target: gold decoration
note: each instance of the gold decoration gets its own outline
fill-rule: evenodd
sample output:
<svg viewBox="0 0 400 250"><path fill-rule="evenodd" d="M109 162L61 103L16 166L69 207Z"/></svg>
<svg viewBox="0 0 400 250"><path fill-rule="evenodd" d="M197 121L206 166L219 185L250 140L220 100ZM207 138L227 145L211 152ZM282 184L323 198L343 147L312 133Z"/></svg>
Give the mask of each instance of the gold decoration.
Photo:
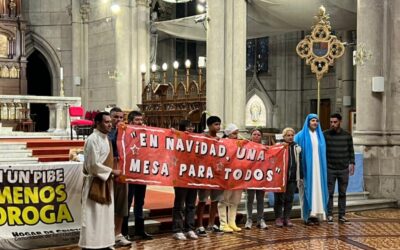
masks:
<svg viewBox="0 0 400 250"><path fill-rule="evenodd" d="M356 54L355 52L354 59L355 65L362 65L367 61L370 59L371 59L372 55L371 51L367 49L363 43L361 43L357 45Z"/></svg>
<svg viewBox="0 0 400 250"><path fill-rule="evenodd" d="M316 76L318 83L318 97L317 112L319 116L320 96L320 81L323 77L324 74L328 72L330 66L334 65L334 60L342 56L345 50L344 44L335 36L331 34L331 28L329 20L329 16L326 12L325 8L321 5L317 16L314 16L315 22L310 35L305 36L305 38L299 42L296 48L296 52L301 58L306 60L306 64L311 66L311 70Z"/></svg>

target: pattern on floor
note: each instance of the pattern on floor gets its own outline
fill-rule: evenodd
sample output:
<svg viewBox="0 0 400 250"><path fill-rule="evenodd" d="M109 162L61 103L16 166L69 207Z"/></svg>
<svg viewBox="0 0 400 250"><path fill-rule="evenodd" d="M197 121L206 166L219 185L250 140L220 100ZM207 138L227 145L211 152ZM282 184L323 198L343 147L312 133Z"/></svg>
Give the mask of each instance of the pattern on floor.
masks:
<svg viewBox="0 0 400 250"><path fill-rule="evenodd" d="M158 250L165 249L224 249L228 250L261 249L288 250L286 249L338 249L342 250L347 249L361 249L365 250L380 249L400 250L400 209L385 209L379 210L350 213L348 217L352 223L351 225L343 225L339 224L335 221L335 225L329 225L325 222L318 226L305 226L300 219L293 220L295 225L291 228L277 228L273 226L271 221L268 222L269 226L269 230L263 230L255 228L237 233L221 235L214 235L210 233L208 237L197 240L176 241L172 238L172 234L167 234L155 235L155 239L150 241L138 241L130 248L126 247L116 248L120 250L139 249L154 249ZM75 250L80 249L76 246L69 246L56 249L60 250Z"/></svg>

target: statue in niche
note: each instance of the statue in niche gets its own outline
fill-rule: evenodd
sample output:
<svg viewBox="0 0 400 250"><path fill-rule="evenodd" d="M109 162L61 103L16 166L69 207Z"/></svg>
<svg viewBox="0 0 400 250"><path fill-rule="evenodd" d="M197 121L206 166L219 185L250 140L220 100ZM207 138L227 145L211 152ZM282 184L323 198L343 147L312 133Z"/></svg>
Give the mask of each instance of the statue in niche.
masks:
<svg viewBox="0 0 400 250"><path fill-rule="evenodd" d="M13 79L18 78L18 71L16 67L14 66L12 66L9 72L10 72L10 78L15 78Z"/></svg>
<svg viewBox="0 0 400 250"><path fill-rule="evenodd" d="M9 78L10 76L9 68L5 65L4 64L1 68L0 73L0 77L3 78Z"/></svg>
<svg viewBox="0 0 400 250"><path fill-rule="evenodd" d="M255 122L259 121L262 109L260 104L256 102L253 102L250 107L250 112L252 121Z"/></svg>

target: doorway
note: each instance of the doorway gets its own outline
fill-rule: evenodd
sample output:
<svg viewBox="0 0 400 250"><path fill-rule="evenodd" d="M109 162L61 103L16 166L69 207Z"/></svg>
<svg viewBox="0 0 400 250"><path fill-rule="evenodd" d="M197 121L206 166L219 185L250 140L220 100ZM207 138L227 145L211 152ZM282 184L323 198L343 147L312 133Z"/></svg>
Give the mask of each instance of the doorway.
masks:
<svg viewBox="0 0 400 250"><path fill-rule="evenodd" d="M331 106L330 99L321 99L320 102L320 112L319 117L321 128L323 131L330 128L330 120ZM317 99L312 99L310 105L310 109L311 113L317 113Z"/></svg>
<svg viewBox="0 0 400 250"><path fill-rule="evenodd" d="M50 73L49 69L49 65L45 57L39 51L35 50L27 59L28 60L26 72L27 76L27 91L28 95L47 96L52 96L52 82ZM31 118L36 124L35 131L47 131L49 128L49 110L46 104L41 104L33 103L30 107Z"/></svg>

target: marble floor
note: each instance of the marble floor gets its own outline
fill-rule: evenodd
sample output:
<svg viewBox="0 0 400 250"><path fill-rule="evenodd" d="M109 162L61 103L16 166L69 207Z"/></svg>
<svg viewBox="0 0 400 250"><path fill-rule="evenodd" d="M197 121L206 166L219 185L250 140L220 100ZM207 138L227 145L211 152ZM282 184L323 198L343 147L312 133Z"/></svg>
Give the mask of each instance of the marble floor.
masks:
<svg viewBox="0 0 400 250"><path fill-rule="evenodd" d="M306 226L298 219L293 221L295 226L291 228L277 228L271 225L272 221L268 221L269 227L268 231L255 228L251 230L244 230L239 233L220 235L213 235L211 234L207 237L196 240L179 241L172 239L171 234L163 234L155 235L155 239L150 241L136 241L131 248L125 247L117 248L121 250L136 249L202 249L278 249L338 249L342 250L347 249L400 249L400 209L384 209L349 213L347 217L351 220L351 225L339 225L336 221L333 226L326 223L322 223L318 226ZM58 250L75 250L80 249L76 246L57 247Z"/></svg>

